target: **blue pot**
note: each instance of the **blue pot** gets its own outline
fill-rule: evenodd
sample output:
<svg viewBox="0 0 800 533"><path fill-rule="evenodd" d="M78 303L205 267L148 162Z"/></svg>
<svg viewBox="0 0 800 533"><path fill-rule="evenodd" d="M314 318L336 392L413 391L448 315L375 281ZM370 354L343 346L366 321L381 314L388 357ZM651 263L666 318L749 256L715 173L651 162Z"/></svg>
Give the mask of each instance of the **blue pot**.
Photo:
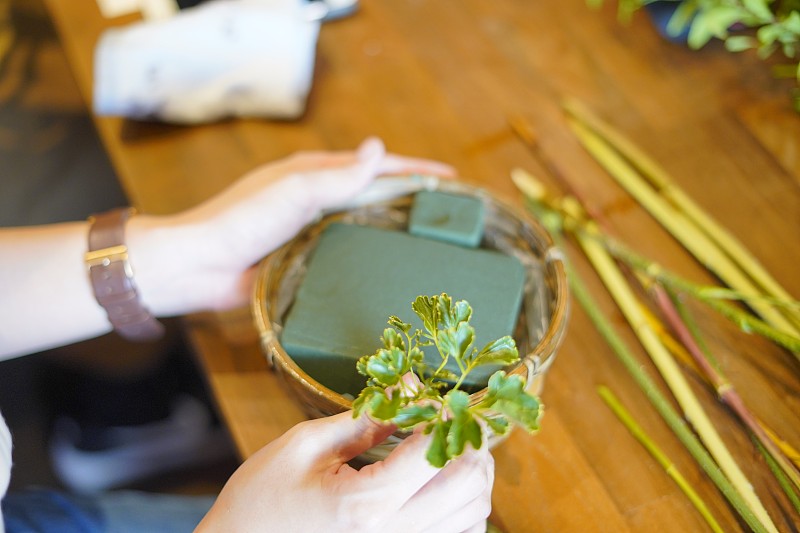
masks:
<svg viewBox="0 0 800 533"><path fill-rule="evenodd" d="M645 5L644 7L657 31L666 39L673 42L681 44L686 44L689 32L689 25L687 25L679 35L670 35L667 31L667 26L670 19L681 2L675 1L657 1Z"/></svg>

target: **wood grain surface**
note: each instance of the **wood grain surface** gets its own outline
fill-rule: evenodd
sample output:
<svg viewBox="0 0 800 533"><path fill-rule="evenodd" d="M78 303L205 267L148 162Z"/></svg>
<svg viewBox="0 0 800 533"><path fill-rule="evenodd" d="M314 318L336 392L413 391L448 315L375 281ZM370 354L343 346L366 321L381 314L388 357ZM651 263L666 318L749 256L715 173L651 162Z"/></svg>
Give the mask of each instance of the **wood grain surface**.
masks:
<svg viewBox="0 0 800 533"><path fill-rule="evenodd" d="M697 52L661 39L641 12L626 26L616 20L614 1L599 10L589 9L583 0L463 0L456 2L412 0L364 0L356 16L325 24L320 32L313 88L305 115L298 121L232 120L210 125L187 127L96 117L97 128L132 204L149 213L170 213L189 207L216 193L252 167L302 149L350 149L368 135L379 135L393 152L437 159L455 165L464 181L485 187L514 204L522 201L508 176L513 167L527 168L555 187L537 157L510 130L509 116L521 116L535 128L541 150L609 220L615 234L642 253L683 276L701 283L717 282L601 169L570 132L560 107L564 97L576 97L631 138L663 166L695 201L739 238L796 298L800 292L800 116L792 111L789 94L794 82L773 80L768 62L749 54L730 54L716 42ZM507 532L558 531L705 531L708 526L675 484L609 411L595 390L601 384L609 386L701 495L726 531L747 528L665 425L574 301L566 340L548 376L542 396L547 411L537 436L516 433L497 449L493 523ZM189 331L225 420L244 458L303 418L267 368L246 310L233 313L187 317ZM719 363L752 410L787 441L800 447L800 365L791 354L758 337L746 334L700 305L691 305ZM690 371L689 381L781 531L793 531L800 519L785 499L744 430ZM47 0L86 103L91 101L93 47L102 29L135 19L103 20L92 0ZM651 376L656 372L594 274L574 247L567 250L604 310Z"/></svg>

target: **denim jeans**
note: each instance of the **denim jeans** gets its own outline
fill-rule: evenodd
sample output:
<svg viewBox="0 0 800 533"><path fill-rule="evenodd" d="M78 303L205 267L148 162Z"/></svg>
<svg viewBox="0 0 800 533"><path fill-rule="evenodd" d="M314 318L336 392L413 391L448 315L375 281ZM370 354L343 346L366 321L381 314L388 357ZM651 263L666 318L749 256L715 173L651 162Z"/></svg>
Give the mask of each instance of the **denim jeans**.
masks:
<svg viewBox="0 0 800 533"><path fill-rule="evenodd" d="M9 493L2 501L3 518L5 522L6 533L38 533L43 532L74 533L191 533L214 502L214 496L192 496L157 494L134 491L116 491L90 496L77 495L46 489L31 489L23 491Z"/></svg>

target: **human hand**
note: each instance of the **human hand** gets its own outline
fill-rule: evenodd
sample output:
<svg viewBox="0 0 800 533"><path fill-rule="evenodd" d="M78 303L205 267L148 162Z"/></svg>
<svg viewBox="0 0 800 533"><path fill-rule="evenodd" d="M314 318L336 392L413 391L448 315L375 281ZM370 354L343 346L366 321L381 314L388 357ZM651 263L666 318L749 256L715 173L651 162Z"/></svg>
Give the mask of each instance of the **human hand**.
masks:
<svg viewBox="0 0 800 533"><path fill-rule="evenodd" d="M221 193L197 207L173 216L135 216L128 222L126 238L130 252L130 259L140 293L147 308L160 317L208 309L225 309L246 303L251 289L256 262L292 237L324 209L340 205L363 191L376 176L383 174L409 174L414 173L450 176L454 171L448 166L427 160L387 154L381 141L372 138L365 141L357 151L331 152L303 152L253 170Z"/></svg>
<svg viewBox="0 0 800 533"><path fill-rule="evenodd" d="M394 428L380 425L366 417L355 419L348 413L301 423L250 457L233 475L196 531L235 531L241 533L266 531L346 533L375 532L484 532L486 519L490 512L494 470L493 459L486 446L479 450L470 449L441 469L432 468L424 456L431 437L419 433L408 437L383 461L355 470L346 462L384 440Z"/></svg>

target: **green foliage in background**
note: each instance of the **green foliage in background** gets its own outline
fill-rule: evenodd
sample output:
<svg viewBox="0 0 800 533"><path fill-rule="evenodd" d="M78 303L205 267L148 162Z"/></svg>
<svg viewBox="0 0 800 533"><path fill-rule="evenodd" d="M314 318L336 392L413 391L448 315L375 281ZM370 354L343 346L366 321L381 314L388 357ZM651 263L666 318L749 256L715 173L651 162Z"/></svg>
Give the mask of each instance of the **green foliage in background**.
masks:
<svg viewBox="0 0 800 533"><path fill-rule="evenodd" d="M724 41L726 48L734 53L754 49L763 60L777 52L792 62L775 68L775 77L794 77L800 86L800 0L674 0L678 5L666 28L668 35L677 36L688 28L687 45L693 49L699 49L714 38ZM629 20L634 12L655 0L618 0L618 12L621 20ZM794 108L800 112L800 89L794 88ZM588 5L599 6L604 0L587 0Z"/></svg>

